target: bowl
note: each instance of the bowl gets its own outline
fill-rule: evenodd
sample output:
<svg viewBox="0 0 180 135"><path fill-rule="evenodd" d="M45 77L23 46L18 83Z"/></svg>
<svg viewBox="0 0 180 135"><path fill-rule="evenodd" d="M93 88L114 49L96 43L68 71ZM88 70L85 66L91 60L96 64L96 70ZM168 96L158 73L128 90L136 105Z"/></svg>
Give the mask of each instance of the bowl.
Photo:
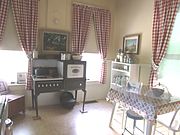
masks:
<svg viewBox="0 0 180 135"><path fill-rule="evenodd" d="M155 97L160 97L164 92L164 90L159 88L152 88L152 92Z"/></svg>
<svg viewBox="0 0 180 135"><path fill-rule="evenodd" d="M72 55L72 59L75 60L81 60L82 58L82 56L80 55Z"/></svg>

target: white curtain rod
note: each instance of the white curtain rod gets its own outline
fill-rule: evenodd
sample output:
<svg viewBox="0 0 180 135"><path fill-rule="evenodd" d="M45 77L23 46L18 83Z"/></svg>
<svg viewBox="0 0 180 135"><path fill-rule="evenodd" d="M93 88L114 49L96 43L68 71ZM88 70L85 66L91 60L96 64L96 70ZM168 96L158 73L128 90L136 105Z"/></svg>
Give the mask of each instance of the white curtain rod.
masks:
<svg viewBox="0 0 180 135"><path fill-rule="evenodd" d="M102 9L107 9L99 6L86 3L80 2L73 2L73 4L77 4L86 6L99 8Z"/></svg>

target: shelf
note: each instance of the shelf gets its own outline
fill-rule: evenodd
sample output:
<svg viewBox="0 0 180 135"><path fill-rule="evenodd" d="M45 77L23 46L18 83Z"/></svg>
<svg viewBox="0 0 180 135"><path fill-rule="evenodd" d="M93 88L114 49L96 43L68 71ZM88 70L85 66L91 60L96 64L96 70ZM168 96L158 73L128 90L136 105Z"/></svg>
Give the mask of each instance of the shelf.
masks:
<svg viewBox="0 0 180 135"><path fill-rule="evenodd" d="M111 73L111 88L118 89L124 87L130 78L131 74L132 76L132 72L131 68L134 67L134 63L133 65L129 63L117 62L113 61L111 67L112 72Z"/></svg>
<svg viewBox="0 0 180 135"><path fill-rule="evenodd" d="M118 77L120 77L121 80L121 76L125 76L129 77L129 80L136 82L142 82L144 84L148 84L149 82L149 76L151 69L151 65L149 64L135 64L127 63L112 61L111 66L111 83L114 83L117 76L118 79L117 80L118 84L122 84L118 82L120 82L120 81ZM115 84L114 86L116 86Z"/></svg>
<svg viewBox="0 0 180 135"><path fill-rule="evenodd" d="M128 66L133 65L129 63L117 62L113 61L112 63L117 64L128 65Z"/></svg>
<svg viewBox="0 0 180 135"><path fill-rule="evenodd" d="M123 70L120 69L116 69L114 68L111 70L115 71L124 72L124 73L128 73L130 72L122 69Z"/></svg>
<svg viewBox="0 0 180 135"><path fill-rule="evenodd" d="M123 86L115 83L111 83L111 85L114 85L119 87L123 87Z"/></svg>

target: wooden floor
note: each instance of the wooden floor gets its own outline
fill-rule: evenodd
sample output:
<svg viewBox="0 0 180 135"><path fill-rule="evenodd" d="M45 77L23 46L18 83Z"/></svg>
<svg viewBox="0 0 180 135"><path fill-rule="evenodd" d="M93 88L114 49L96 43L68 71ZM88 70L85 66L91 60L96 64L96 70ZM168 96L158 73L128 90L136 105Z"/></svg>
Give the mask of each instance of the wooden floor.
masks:
<svg viewBox="0 0 180 135"><path fill-rule="evenodd" d="M97 102L93 103L87 103L85 106L85 110L89 112L85 113L81 113L80 111L82 107L82 103L77 103L77 105L75 105L73 109L69 110L64 108L59 105L56 105L39 107L39 113L41 117L41 120L33 120L33 116L35 116L35 111L31 109L26 109L26 111L25 115L20 114L11 119L14 121L13 130L13 135L121 135L122 130L119 130L121 126L119 123L119 125L114 122L113 121L112 128L109 128L109 124L112 108L112 104L104 100L98 100ZM172 133L168 133L167 129L162 128L161 131L163 134L156 133L155 135L172 135ZM127 121L127 125L131 126L131 121ZM126 131L124 135L130 135ZM138 133L137 133L137 135L142 135ZM121 117L117 119L121 119ZM180 133L178 134L176 135L180 135Z"/></svg>
<svg viewBox="0 0 180 135"><path fill-rule="evenodd" d="M21 115L22 114L18 115L12 119L14 123L13 128L13 135L118 135L117 133L110 128L109 127L109 122L112 109L112 104L111 104L104 100L104 101L100 100L102 101L98 101L95 103L89 103L85 105L85 110L89 112L81 114L79 110L80 110L82 106L82 104L76 104L72 110L65 109L63 108L59 105L47 106L39 107L39 113L41 117L41 120L33 120L32 116L35 116L35 111L26 109L26 113L25 116Z"/></svg>

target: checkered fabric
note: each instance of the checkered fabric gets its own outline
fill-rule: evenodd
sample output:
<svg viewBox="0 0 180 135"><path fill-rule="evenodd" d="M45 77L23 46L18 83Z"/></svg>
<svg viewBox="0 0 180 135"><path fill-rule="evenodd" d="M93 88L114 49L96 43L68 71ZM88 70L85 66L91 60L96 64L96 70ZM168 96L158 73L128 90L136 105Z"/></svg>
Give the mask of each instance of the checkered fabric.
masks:
<svg viewBox="0 0 180 135"><path fill-rule="evenodd" d="M101 73L101 77L100 81L101 83L105 83L106 73L107 75L106 63L107 65L105 58L106 60L107 54L107 48L109 44L110 37L111 23L111 14L109 10L102 9L96 8L92 8L93 13L93 17L94 21L96 34L98 45L99 50L102 58L103 60Z"/></svg>
<svg viewBox="0 0 180 135"><path fill-rule="evenodd" d="M73 17L72 22L73 20L72 25L72 52L77 53L82 53L84 49L86 41L88 35L88 31L90 26L90 21L92 12L91 11L91 7L90 7L83 5L73 4Z"/></svg>
<svg viewBox="0 0 180 135"><path fill-rule="evenodd" d="M8 10L9 0L0 0L0 43L2 40L5 29L6 22L7 20L7 16Z"/></svg>
<svg viewBox="0 0 180 135"><path fill-rule="evenodd" d="M158 68L160 63L164 57L165 56L168 44L170 38L174 23L175 19L178 9L178 0L155 0L154 3L154 12L153 21L152 40L152 54L153 52L152 61L152 67L150 75L150 79L149 82L150 86L153 86L155 82L156 84L157 78L157 74Z"/></svg>
<svg viewBox="0 0 180 135"><path fill-rule="evenodd" d="M20 43L23 49L26 53L28 57L29 61L28 63L28 67L27 84L26 89L31 90L32 88L32 80L30 75L31 75L32 66L31 61L32 52L34 49L37 43L37 37L38 29L37 25L38 21L38 1L40 0L11 0L13 13L15 21L16 28L18 35Z"/></svg>
<svg viewBox="0 0 180 135"><path fill-rule="evenodd" d="M157 116L158 115L167 113L176 110L179 106L180 108L180 98L176 98L172 97L170 100L164 99L159 99L150 97L137 94L129 92L124 88L120 89L122 90L116 90L112 89L108 92L106 100L113 102L120 103L120 105L128 109L132 110L145 118L145 119L150 120L155 120Z"/></svg>
<svg viewBox="0 0 180 135"><path fill-rule="evenodd" d="M90 19L93 17L95 28L99 51L100 51L102 59L103 59L101 74L101 78L100 81L101 83L105 83L106 73L107 75L106 62L105 60L107 56L107 47L109 43L110 34L111 18L111 14L109 10L101 9L84 5L73 4L73 12L72 35L72 52L78 53L82 53L84 49L86 42L87 37L90 24Z"/></svg>

